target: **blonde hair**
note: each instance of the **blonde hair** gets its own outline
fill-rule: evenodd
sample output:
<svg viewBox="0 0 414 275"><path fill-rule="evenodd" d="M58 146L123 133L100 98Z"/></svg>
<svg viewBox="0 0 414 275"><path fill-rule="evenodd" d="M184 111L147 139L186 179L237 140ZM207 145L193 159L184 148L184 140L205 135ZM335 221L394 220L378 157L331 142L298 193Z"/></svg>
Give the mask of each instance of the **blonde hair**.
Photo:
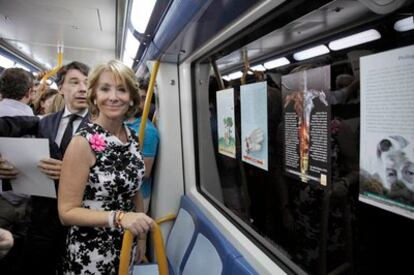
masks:
<svg viewBox="0 0 414 275"><path fill-rule="evenodd" d="M108 62L97 66L89 73L88 79L89 82L88 87L88 95L87 99L89 107L89 111L92 117L97 117L99 113L99 109L97 107L94 103L96 96L96 90L98 83L98 81L102 73L108 71L113 73L116 79L119 79L126 87L128 91L133 102L132 106L130 105L125 115L126 118L133 117L139 110L140 98L138 92L138 82L132 69L131 69L118 60L112 60Z"/></svg>
<svg viewBox="0 0 414 275"><path fill-rule="evenodd" d="M40 86L39 90L38 91L37 97L33 103L33 105L34 113L37 115L42 115L46 113L46 110L42 108L41 104L51 97L56 95L57 93L58 95L58 90L51 88L47 88L45 91L43 87L47 87L45 86ZM39 85L44 85L43 83Z"/></svg>
<svg viewBox="0 0 414 275"><path fill-rule="evenodd" d="M44 113L47 114L56 112L60 111L64 109L65 105L64 99L62 95L58 93L59 94L56 94L53 100L51 105L46 108Z"/></svg>

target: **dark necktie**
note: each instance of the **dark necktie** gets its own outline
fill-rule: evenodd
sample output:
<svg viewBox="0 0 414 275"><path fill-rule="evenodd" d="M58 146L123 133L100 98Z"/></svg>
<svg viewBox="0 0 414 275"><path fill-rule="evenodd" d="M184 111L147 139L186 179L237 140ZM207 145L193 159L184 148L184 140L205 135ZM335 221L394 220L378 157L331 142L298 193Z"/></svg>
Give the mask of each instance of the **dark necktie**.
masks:
<svg viewBox="0 0 414 275"><path fill-rule="evenodd" d="M71 114L70 116L69 114L69 121L66 128L61 141L60 147L62 154L64 154L69 143L73 135L73 123L79 116L75 114Z"/></svg>
<svg viewBox="0 0 414 275"><path fill-rule="evenodd" d="M11 183L9 179L4 179L0 180L2 181L2 188L3 192L12 190L12 188Z"/></svg>

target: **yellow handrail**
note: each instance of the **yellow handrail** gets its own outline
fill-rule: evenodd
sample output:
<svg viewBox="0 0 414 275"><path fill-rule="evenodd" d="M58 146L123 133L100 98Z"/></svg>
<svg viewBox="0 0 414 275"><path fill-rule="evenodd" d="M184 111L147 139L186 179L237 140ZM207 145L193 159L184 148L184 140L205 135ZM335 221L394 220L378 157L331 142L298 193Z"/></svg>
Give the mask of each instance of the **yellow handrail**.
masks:
<svg viewBox="0 0 414 275"><path fill-rule="evenodd" d="M131 255L133 237L132 233L128 230L126 230L123 237L121 253L120 254L120 259L119 270L118 274L121 275L125 275L129 274L129 266Z"/></svg>
<svg viewBox="0 0 414 275"><path fill-rule="evenodd" d="M49 71L42 77L41 82L43 83L52 76L56 74L62 66L63 56L63 48L64 47L60 46L58 48L58 61L57 66L52 69Z"/></svg>
<svg viewBox="0 0 414 275"><path fill-rule="evenodd" d="M158 69L160 64L160 60L157 60L154 65L152 71L149 85L145 103L143 112L142 114L140 127L139 132L139 143L143 148L145 133L146 122L148 115L151 101L153 94L155 83L156 76L158 72ZM126 230L123 237L122 246L120 257L120 262L119 275L124 275L128 274L128 271L131 253L133 237L132 233L128 230Z"/></svg>
<svg viewBox="0 0 414 275"><path fill-rule="evenodd" d="M164 244L162 233L158 224L154 223L152 230L152 234L155 251L159 273L159 275L168 275L169 273L168 268L168 264ZM128 231L124 235L122 250L121 250L121 257L119 269L119 274L128 274L129 270L130 253L127 257L124 257L122 255L126 252L124 248L125 240L126 240L125 236Z"/></svg>
<svg viewBox="0 0 414 275"><path fill-rule="evenodd" d="M152 230L152 234L156 257L158 264L159 275L168 275L169 273L168 268L168 264L164 244L162 233L160 229L159 224L169 221L175 220L177 216L176 214L169 214L165 216L155 220L155 224ZM128 274L130 258L131 248L127 252L124 245L128 245L128 241L127 238L131 238L131 245L132 243L132 234L127 230L124 235L123 241L122 245L121 256L119 271L118 275L124 274ZM128 255L124 254L128 252Z"/></svg>
<svg viewBox="0 0 414 275"><path fill-rule="evenodd" d="M144 109L142 115L140 127L139 132L139 141L141 145L142 147L145 133L146 122L148 117L150 107L153 94L155 85L155 81L158 70L160 64L160 60L157 60L154 65L152 71L151 75L148 89L145 102Z"/></svg>
<svg viewBox="0 0 414 275"><path fill-rule="evenodd" d="M155 253L157 261L159 273L159 275L169 275L167 259L165 251L164 242L160 228L156 223L152 229L152 233L155 250Z"/></svg>
<svg viewBox="0 0 414 275"><path fill-rule="evenodd" d="M169 221L175 220L177 216L176 214L169 214L165 216L160 218L156 219L156 223L159 224Z"/></svg>

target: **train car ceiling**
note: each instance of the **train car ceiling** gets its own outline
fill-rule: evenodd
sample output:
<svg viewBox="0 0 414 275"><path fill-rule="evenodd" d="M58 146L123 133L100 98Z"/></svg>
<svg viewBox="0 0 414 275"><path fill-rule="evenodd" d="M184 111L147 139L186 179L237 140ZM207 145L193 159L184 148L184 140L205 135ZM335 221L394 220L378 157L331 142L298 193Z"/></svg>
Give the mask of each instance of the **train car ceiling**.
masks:
<svg viewBox="0 0 414 275"><path fill-rule="evenodd" d="M76 60L83 62L91 66L104 61L115 58L116 54L117 4L124 1L102 0L91 0L87 1L81 0L64 1L44 0L33 0L29 1L19 0L10 1L0 0L0 43L2 47L15 49L13 55L18 55L22 59L42 69L50 69L57 64L57 49L61 44L64 50L63 55L63 64Z"/></svg>
<svg viewBox="0 0 414 275"><path fill-rule="evenodd" d="M369 8L357 1L346 1L338 0L321 6L313 11L295 19L292 15L286 14L283 17L289 17L293 20L264 36L248 44L243 47L247 52L249 59L251 65L264 63L276 58L283 57L295 50L296 52L308 50L313 47L317 47L321 43L312 44L323 39L323 37L327 37L340 30L349 29L362 22L368 22L380 17L380 15L373 14ZM217 56L217 65L221 72L228 73L241 69L243 65L243 58L240 50L229 52L233 47L238 48L237 44L228 47L225 51L221 51ZM320 49L323 53L328 53L329 49L325 45L321 45L314 50ZM255 37L246 37L246 41ZM288 19L282 18L283 21Z"/></svg>
<svg viewBox="0 0 414 275"><path fill-rule="evenodd" d="M150 45L138 53L137 58L139 61L136 67L140 70L146 66L146 61L161 57L164 62L180 63L188 57L198 48L235 20L241 16L254 6L258 4L258 1L253 0L237 1L239 0L221 1L194 1L176 0L171 3L156 32ZM218 10L227 16L216 17L215 14ZM273 6L279 5L283 0L273 1Z"/></svg>
<svg viewBox="0 0 414 275"><path fill-rule="evenodd" d="M275 52L282 53L309 43L313 40L328 36L340 28L345 31L355 26L354 22L362 23L377 19L393 11L408 2L403 0L385 1L373 0L347 1L343 0L335 1L312 1L295 0L291 1L273 1L276 9L272 10L257 23L243 30L250 35L240 40L241 32L234 41L252 42L245 47L248 51L249 59L257 63L263 61L258 59L263 59L267 62ZM163 62L181 63L204 44L238 18L259 4L257 1L173 1L169 7L154 35L150 44L145 47L141 47L136 57L135 68L145 67L146 61L162 57ZM226 58L218 61L219 69L229 72L228 67L236 71L235 64L242 67L241 54L237 51L232 53L231 49L239 47L235 45L231 45L232 39L229 39L218 54L217 59L226 55ZM227 16L214 16L217 10ZM252 29L257 29L253 33Z"/></svg>
<svg viewBox="0 0 414 275"><path fill-rule="evenodd" d="M123 28L124 32L123 34L125 39L120 41L124 42L120 45L119 45L122 50L119 57L122 57L123 62L135 69L143 52L146 50L153 38L172 1L168 0L158 0L144 1L144 2L137 0L123 0L128 2L126 6L128 7L125 15L127 19Z"/></svg>

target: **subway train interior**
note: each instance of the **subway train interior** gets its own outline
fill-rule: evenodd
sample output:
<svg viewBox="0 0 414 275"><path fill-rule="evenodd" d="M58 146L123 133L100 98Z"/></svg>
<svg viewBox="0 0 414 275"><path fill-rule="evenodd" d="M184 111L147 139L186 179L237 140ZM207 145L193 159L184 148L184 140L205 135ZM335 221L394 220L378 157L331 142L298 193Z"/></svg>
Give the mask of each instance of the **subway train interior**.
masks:
<svg viewBox="0 0 414 275"><path fill-rule="evenodd" d="M56 67L78 60L92 67L112 59L120 60L134 70L136 77L154 77L155 89L151 100L155 107L154 119L160 138L152 175L153 179L149 215L157 220L173 213L176 217L160 224L169 274L413 274L412 253L414 239L414 1L408 0L160 0L0 0L0 70L18 66L37 75L50 73L47 83L54 87ZM149 262L157 262L157 247L150 241Z"/></svg>

